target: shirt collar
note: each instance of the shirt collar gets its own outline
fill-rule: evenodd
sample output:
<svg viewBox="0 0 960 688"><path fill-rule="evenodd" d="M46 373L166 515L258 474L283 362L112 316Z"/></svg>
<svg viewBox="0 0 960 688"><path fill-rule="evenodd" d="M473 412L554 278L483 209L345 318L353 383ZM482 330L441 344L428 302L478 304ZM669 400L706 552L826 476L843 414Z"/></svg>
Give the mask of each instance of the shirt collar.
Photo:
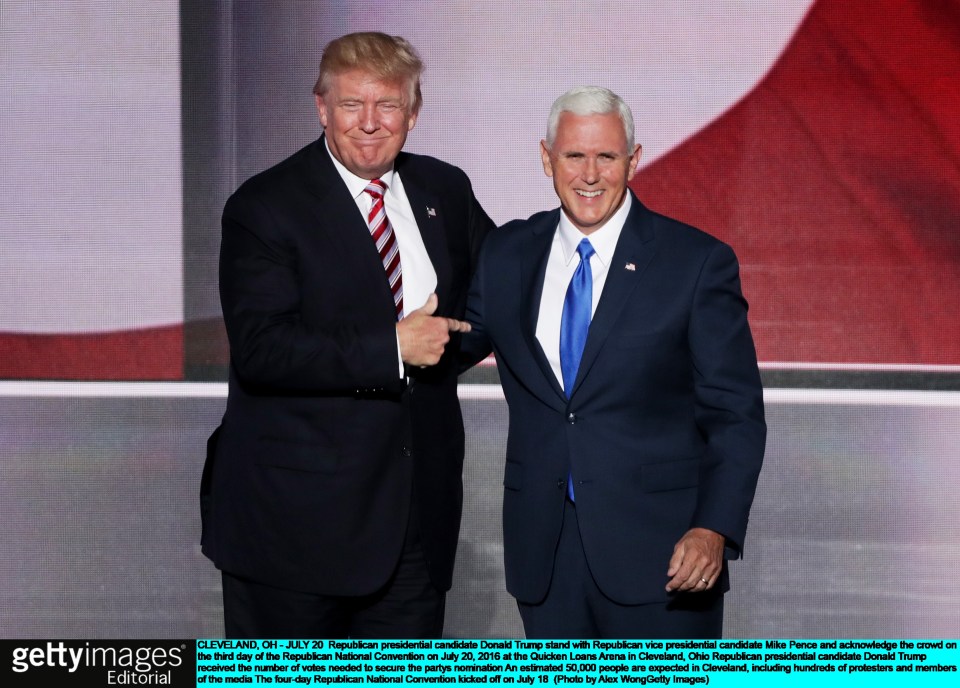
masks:
<svg viewBox="0 0 960 688"><path fill-rule="evenodd" d="M363 194L370 180L365 179L358 176L349 171L330 151L327 139L324 138L325 148L337 171L345 183L350 193L352 198L357 199ZM395 172L392 168L378 178L386 184L388 193L392 189L393 179Z"/></svg>
<svg viewBox="0 0 960 688"><path fill-rule="evenodd" d="M577 248L583 238L588 238L597 256L606 267L611 264L618 240L632 204L632 193L628 190L620 207L607 222L588 236L583 234L579 229L574 226L565 213L561 209L558 231L563 256L564 264L568 265L577 252Z"/></svg>

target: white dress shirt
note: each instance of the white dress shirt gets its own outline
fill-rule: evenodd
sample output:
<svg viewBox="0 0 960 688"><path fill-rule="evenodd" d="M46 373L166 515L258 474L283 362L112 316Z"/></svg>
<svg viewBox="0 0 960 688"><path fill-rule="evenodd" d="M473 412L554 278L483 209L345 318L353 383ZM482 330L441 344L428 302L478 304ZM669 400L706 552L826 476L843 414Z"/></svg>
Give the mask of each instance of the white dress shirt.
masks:
<svg viewBox="0 0 960 688"><path fill-rule="evenodd" d="M583 238L588 238L595 251L590 263L592 274L592 292L591 319L596 311L620 235L632 204L632 196L628 191L624 201L614 215L603 225L588 236L575 227L563 210L553 239L547 264L536 329L536 336L562 388L563 382L560 355L560 331L564 300L567 289L580 260L577 248Z"/></svg>
<svg viewBox="0 0 960 688"><path fill-rule="evenodd" d="M437 275L422 238L399 174L392 169L379 178L388 186L384 198L385 211L398 244L402 274L403 294L403 314L406 315L424 305L429 295L435 291L437 284ZM345 183L356 204L365 224L374 198L364 190L370 181L353 174L332 155L325 139L327 151L336 169ZM398 338L397 345L400 376L404 376Z"/></svg>

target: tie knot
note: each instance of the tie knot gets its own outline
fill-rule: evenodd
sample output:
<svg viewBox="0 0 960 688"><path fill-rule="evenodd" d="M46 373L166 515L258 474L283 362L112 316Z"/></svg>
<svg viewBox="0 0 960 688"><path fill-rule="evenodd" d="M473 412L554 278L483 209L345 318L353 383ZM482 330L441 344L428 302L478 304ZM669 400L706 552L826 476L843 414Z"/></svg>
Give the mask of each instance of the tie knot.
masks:
<svg viewBox="0 0 960 688"><path fill-rule="evenodd" d="M588 261L595 254L595 250L588 239L584 238L578 245L577 250L582 261Z"/></svg>
<svg viewBox="0 0 960 688"><path fill-rule="evenodd" d="M387 187L383 181L379 179L374 179L369 182L364 191L375 198L382 198Z"/></svg>

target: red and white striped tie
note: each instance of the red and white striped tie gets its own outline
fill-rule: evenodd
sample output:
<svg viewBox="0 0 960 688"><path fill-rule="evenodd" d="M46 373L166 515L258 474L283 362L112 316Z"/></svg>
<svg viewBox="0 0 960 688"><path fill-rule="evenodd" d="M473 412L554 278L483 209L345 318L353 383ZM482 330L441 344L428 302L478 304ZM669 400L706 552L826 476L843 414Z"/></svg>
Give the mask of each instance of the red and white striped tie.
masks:
<svg viewBox="0 0 960 688"><path fill-rule="evenodd" d="M386 185L381 179L375 179L370 181L365 190L373 199L373 204L369 211L367 219L369 230L374 240L384 268L394 300L396 316L399 321L403 315L403 292L399 248L391 225L385 212L384 199Z"/></svg>

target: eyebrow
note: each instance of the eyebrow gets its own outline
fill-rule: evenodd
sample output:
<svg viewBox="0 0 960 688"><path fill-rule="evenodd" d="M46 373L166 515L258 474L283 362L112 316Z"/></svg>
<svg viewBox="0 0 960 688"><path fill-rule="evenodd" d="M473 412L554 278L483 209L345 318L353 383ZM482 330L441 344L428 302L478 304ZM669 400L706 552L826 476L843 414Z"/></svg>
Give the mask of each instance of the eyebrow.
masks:
<svg viewBox="0 0 960 688"><path fill-rule="evenodd" d="M378 104L383 103L398 103L402 104L404 101L404 97L385 97L376 99L374 102ZM363 102L366 100L361 96L355 96L351 95L349 96L342 96L336 101L341 103L350 102Z"/></svg>
<svg viewBox="0 0 960 688"><path fill-rule="evenodd" d="M574 149L574 150L561 151L559 155L564 157L579 156L588 156L585 152ZM626 155L625 153L620 153L613 151L600 151L596 153L596 157L614 157L614 158Z"/></svg>

